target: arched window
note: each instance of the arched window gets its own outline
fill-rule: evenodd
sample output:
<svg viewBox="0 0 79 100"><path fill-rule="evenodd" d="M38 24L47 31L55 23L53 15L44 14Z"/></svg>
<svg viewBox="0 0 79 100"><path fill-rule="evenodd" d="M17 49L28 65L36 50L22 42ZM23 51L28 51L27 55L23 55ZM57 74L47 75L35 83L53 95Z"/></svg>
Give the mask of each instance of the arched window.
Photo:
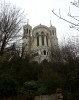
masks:
<svg viewBox="0 0 79 100"><path fill-rule="evenodd" d="M44 32L41 32L41 37L42 45L44 45Z"/></svg>
<svg viewBox="0 0 79 100"><path fill-rule="evenodd" d="M38 52L37 51L36 56L38 56Z"/></svg>
<svg viewBox="0 0 79 100"><path fill-rule="evenodd" d="M42 45L44 45L44 35L41 36L42 40Z"/></svg>
<svg viewBox="0 0 79 100"><path fill-rule="evenodd" d="M42 51L44 52L44 55L46 55L46 50Z"/></svg>
<svg viewBox="0 0 79 100"><path fill-rule="evenodd" d="M52 34L54 35L54 30L52 30Z"/></svg>
<svg viewBox="0 0 79 100"><path fill-rule="evenodd" d="M29 35L30 33L30 28L29 30Z"/></svg>
<svg viewBox="0 0 79 100"><path fill-rule="evenodd" d="M37 46L39 46L39 37L38 33L36 33L37 39Z"/></svg>
<svg viewBox="0 0 79 100"><path fill-rule="evenodd" d="M36 36L38 36L38 32L37 31Z"/></svg>
<svg viewBox="0 0 79 100"><path fill-rule="evenodd" d="M48 36L46 36L46 41L48 47Z"/></svg>
<svg viewBox="0 0 79 100"><path fill-rule="evenodd" d="M24 37L26 34L26 29L24 27Z"/></svg>
<svg viewBox="0 0 79 100"><path fill-rule="evenodd" d="M27 33L28 35L28 27L26 31Z"/></svg>

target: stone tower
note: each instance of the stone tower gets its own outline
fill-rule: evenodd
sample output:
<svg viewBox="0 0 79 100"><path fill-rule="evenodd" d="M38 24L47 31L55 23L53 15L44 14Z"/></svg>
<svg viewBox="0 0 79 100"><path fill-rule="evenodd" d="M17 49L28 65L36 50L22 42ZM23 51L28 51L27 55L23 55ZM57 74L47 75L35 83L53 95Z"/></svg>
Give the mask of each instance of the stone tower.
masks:
<svg viewBox="0 0 79 100"><path fill-rule="evenodd" d="M32 32L32 28L27 22L27 25L24 25L23 28L23 46L22 44L24 54L22 55L26 55L27 52L28 54L31 49L31 38Z"/></svg>
<svg viewBox="0 0 79 100"><path fill-rule="evenodd" d="M49 28L50 29L51 37L51 47L55 48L55 50L58 46L58 41L56 32L56 28L55 27L51 25Z"/></svg>

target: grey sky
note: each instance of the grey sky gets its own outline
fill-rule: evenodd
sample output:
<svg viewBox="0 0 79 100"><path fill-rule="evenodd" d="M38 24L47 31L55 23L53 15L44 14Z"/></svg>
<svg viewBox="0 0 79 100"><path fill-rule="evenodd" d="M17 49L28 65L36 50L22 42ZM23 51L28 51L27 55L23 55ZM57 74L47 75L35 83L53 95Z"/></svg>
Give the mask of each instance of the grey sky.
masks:
<svg viewBox="0 0 79 100"><path fill-rule="evenodd" d="M70 24L67 23L56 17L52 12L53 8L55 11L55 12L59 14L59 7L61 10L61 16L69 20L73 21L72 19L67 16L69 9L70 6L71 11L73 14L77 14L77 13L79 10L77 9L75 8L77 7L71 6L70 2L74 0L4 0L14 4L15 5L21 7L24 11L25 9L26 17L26 23L28 18L29 20L29 24L33 26L31 27L33 27L40 24L47 25L49 28L50 24L50 20L51 20L53 27L54 25L57 29L57 35L59 39L59 42L62 38L61 37L68 35L73 35L71 36L75 35L73 34L77 32L78 34L78 32L73 29L70 29L69 26Z"/></svg>

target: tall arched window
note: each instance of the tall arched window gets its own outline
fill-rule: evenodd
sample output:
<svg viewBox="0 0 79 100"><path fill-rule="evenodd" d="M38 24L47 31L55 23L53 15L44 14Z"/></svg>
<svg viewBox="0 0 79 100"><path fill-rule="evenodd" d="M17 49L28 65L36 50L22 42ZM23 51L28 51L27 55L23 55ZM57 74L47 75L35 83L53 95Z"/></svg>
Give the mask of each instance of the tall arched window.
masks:
<svg viewBox="0 0 79 100"><path fill-rule="evenodd" d="M44 32L41 32L41 37L42 45L44 45Z"/></svg>
<svg viewBox="0 0 79 100"><path fill-rule="evenodd" d="M44 50L44 55L46 55L46 50Z"/></svg>
<svg viewBox="0 0 79 100"><path fill-rule="evenodd" d="M26 31L27 33L28 35L28 27Z"/></svg>
<svg viewBox="0 0 79 100"><path fill-rule="evenodd" d="M46 41L48 47L48 36L46 36Z"/></svg>
<svg viewBox="0 0 79 100"><path fill-rule="evenodd" d="M54 35L54 30L52 30L52 34Z"/></svg>
<svg viewBox="0 0 79 100"><path fill-rule="evenodd" d="M26 29L24 27L24 37L26 34Z"/></svg>
<svg viewBox="0 0 79 100"><path fill-rule="evenodd" d="M30 33L30 28L29 30L29 35Z"/></svg>
<svg viewBox="0 0 79 100"><path fill-rule="evenodd" d="M39 46L39 37L38 33L36 33L37 41L37 46Z"/></svg>

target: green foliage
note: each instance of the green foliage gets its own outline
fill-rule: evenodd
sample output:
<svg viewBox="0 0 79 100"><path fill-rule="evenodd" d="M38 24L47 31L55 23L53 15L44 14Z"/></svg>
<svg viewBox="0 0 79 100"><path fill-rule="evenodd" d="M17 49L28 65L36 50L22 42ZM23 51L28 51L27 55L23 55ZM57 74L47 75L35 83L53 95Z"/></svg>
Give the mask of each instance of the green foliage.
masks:
<svg viewBox="0 0 79 100"><path fill-rule="evenodd" d="M44 66L43 70L42 71L42 76L40 80L42 83L42 85L43 83L47 91L46 90L46 94L53 94L51 93L55 92L56 88L60 87L61 85L61 79L59 75L56 73L52 71L54 70L50 67L49 69L49 66Z"/></svg>
<svg viewBox="0 0 79 100"><path fill-rule="evenodd" d="M8 97L16 95L18 91L18 85L16 81L13 79L9 77L11 76L5 75L1 75L0 78L0 96L4 96Z"/></svg>
<svg viewBox="0 0 79 100"><path fill-rule="evenodd" d="M34 98L34 97L37 93L38 86L36 81L32 80L30 81L28 81L24 83L24 89L26 92L28 96L29 97Z"/></svg>
<svg viewBox="0 0 79 100"><path fill-rule="evenodd" d="M61 88L63 89L63 93L65 100L78 100L79 96L78 94L79 92L79 74L79 63L78 59L76 60L72 63L62 63L58 62L54 63L48 62L45 61L40 64L39 64L35 62L30 63L25 59L20 58L22 57L16 57L9 62L0 62L0 95L7 96L5 95L10 96L8 95L12 96L16 94L18 90L19 92L22 87L26 92L27 92L28 96L34 98L34 96L38 95L49 94L55 93L56 88ZM19 91L18 89L19 86ZM18 85L17 83L18 81Z"/></svg>
<svg viewBox="0 0 79 100"><path fill-rule="evenodd" d="M68 74L68 83L71 83L69 84L68 84L70 91L73 93L77 91L79 91L79 69L75 69L75 70Z"/></svg>

